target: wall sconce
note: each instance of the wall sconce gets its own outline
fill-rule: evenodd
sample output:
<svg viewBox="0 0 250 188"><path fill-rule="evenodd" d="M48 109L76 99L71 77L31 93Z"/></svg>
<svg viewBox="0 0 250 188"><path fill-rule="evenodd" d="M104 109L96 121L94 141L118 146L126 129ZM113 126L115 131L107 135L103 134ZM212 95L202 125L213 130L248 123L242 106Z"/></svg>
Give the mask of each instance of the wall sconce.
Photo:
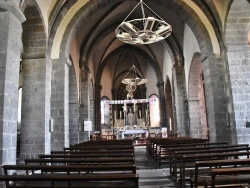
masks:
<svg viewBox="0 0 250 188"><path fill-rule="evenodd" d="M190 124L190 120L191 119L187 118L187 125L189 128Z"/></svg>
<svg viewBox="0 0 250 188"><path fill-rule="evenodd" d="M188 105L188 100L186 98L184 101L185 106L186 105Z"/></svg>
<svg viewBox="0 0 250 188"><path fill-rule="evenodd" d="M79 108L83 108L84 107L84 103L80 103L79 106Z"/></svg>
<svg viewBox="0 0 250 188"><path fill-rule="evenodd" d="M80 122L78 125L78 132L84 131L83 130L83 126Z"/></svg>
<svg viewBox="0 0 250 188"><path fill-rule="evenodd" d="M230 125L230 118L228 112L226 115L226 124L228 128Z"/></svg>

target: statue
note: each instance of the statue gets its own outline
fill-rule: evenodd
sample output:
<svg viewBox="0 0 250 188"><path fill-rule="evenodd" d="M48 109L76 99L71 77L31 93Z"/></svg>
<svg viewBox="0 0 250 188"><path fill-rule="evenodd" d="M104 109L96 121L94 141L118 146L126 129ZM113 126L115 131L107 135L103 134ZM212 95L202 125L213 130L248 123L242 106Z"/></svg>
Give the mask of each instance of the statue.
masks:
<svg viewBox="0 0 250 188"><path fill-rule="evenodd" d="M131 108L129 108L129 112L127 116L128 120L128 125L134 125L135 124L134 121L134 113L133 113Z"/></svg>

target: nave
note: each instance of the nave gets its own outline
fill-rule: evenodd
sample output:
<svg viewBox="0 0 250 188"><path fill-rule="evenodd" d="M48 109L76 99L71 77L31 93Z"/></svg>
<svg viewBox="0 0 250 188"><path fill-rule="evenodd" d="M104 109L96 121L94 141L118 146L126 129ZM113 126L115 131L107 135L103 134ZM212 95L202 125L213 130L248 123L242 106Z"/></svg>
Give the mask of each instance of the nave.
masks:
<svg viewBox="0 0 250 188"><path fill-rule="evenodd" d="M139 176L139 188L176 188L175 184L173 180L170 176L169 167L164 165L160 169L157 163L153 161L153 160L146 151L146 146L135 146L135 161L137 173Z"/></svg>

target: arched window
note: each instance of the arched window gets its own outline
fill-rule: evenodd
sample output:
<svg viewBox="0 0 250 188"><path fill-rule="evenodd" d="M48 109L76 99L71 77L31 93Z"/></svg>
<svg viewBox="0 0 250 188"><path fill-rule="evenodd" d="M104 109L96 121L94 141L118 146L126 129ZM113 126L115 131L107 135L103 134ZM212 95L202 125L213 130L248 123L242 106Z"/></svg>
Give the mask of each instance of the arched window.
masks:
<svg viewBox="0 0 250 188"><path fill-rule="evenodd" d="M151 127L159 127L160 125L160 121L159 106L158 96L154 94L152 94L149 99L150 99L149 105L150 115L150 123Z"/></svg>
<svg viewBox="0 0 250 188"><path fill-rule="evenodd" d="M104 96L103 98L102 96L101 103L101 124L110 124L109 114L110 114L109 104L108 104L104 101L108 101L109 99L108 97Z"/></svg>

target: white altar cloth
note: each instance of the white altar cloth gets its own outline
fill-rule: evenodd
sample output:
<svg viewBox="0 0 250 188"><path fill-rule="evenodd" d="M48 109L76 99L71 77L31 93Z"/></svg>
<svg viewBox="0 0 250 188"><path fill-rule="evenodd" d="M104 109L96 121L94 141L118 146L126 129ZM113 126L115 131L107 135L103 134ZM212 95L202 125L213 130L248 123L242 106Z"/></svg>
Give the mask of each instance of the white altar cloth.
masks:
<svg viewBox="0 0 250 188"><path fill-rule="evenodd" d="M123 134L133 134L146 133L147 131L148 130L140 129L133 129L129 130L123 130Z"/></svg>
<svg viewBox="0 0 250 188"><path fill-rule="evenodd" d="M122 136L122 139L124 139L124 135L131 134L143 134L143 133L147 134L147 130L143 129L128 129L126 130L121 130L117 131L117 133L120 132Z"/></svg>

